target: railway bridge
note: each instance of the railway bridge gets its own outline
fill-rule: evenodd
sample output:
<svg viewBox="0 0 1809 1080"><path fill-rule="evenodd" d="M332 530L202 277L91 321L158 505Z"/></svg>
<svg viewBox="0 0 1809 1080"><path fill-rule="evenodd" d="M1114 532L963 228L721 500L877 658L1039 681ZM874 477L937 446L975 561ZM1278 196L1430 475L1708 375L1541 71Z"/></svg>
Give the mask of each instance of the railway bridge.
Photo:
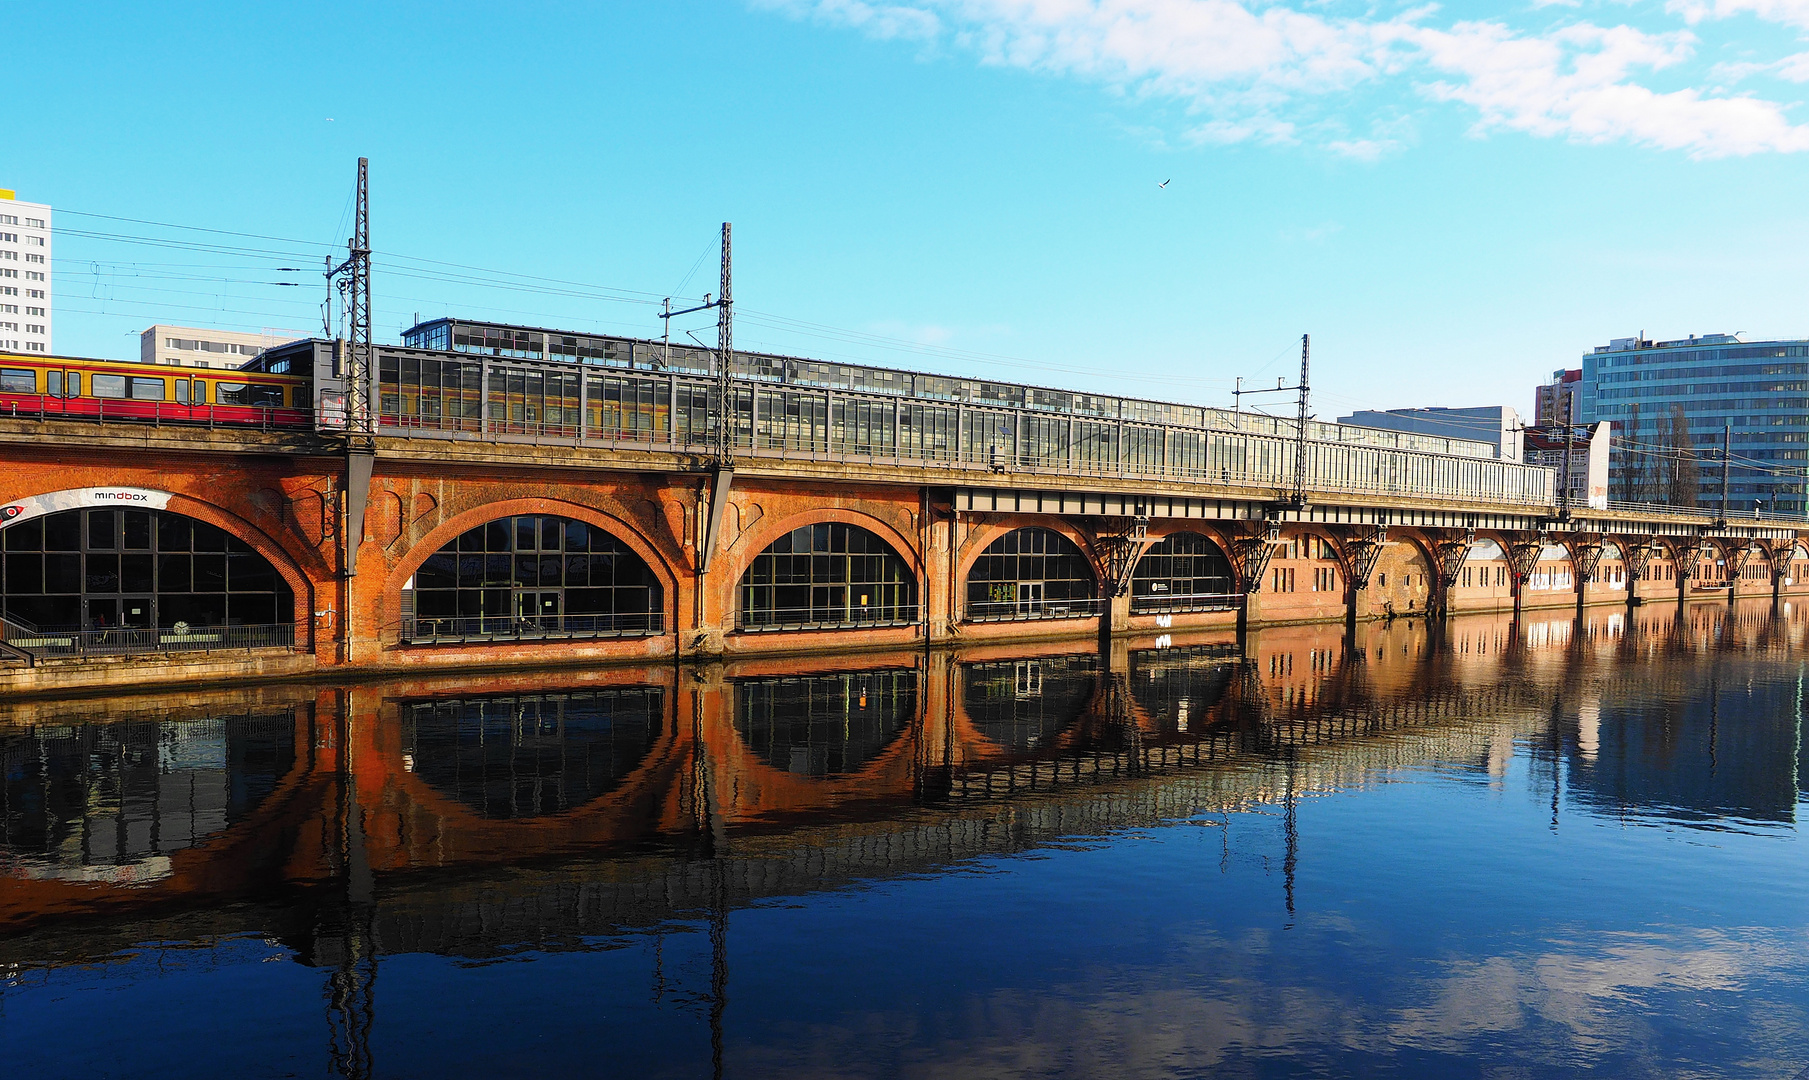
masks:
<svg viewBox="0 0 1809 1080"><path fill-rule="evenodd" d="M1663 508L1566 505L1550 470L1497 459L1485 444L1129 399L745 353L723 380L704 351L628 339L591 339L563 354L548 333L475 347L428 327L403 346L378 346L369 369L370 430L346 430L344 346L301 341L260 356L259 371L305 376L311 426L201 423L190 406L84 415L28 407L0 416L0 531L5 551L0 686L25 692L168 680L295 676L332 669L378 672L795 655L1269 625L1765 595L1780 600L1809 589L1809 521Z"/></svg>

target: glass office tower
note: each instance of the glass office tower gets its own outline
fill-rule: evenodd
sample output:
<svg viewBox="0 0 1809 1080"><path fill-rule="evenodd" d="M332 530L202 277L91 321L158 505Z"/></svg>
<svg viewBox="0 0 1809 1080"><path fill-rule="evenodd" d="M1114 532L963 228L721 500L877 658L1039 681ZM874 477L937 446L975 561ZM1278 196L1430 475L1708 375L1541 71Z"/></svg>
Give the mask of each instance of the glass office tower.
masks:
<svg viewBox="0 0 1809 1080"><path fill-rule="evenodd" d="M1805 469L1809 467L1809 340L1743 342L1733 335L1715 334L1670 341L1619 338L1582 356L1581 422L1588 424L1604 419L1613 423L1612 499L1639 502L1668 502L1665 479L1676 466L1675 411L1681 404L1696 462L1696 506L1720 507L1724 429L1732 425L1727 512L1751 516L1755 511L1801 514L1805 511Z"/></svg>

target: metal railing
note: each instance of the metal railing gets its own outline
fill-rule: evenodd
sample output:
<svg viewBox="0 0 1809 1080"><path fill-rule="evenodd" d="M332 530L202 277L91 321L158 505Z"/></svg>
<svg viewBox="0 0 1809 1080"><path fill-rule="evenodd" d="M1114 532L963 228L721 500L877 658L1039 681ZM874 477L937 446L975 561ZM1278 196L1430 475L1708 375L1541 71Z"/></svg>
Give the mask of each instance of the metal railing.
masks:
<svg viewBox="0 0 1809 1080"><path fill-rule="evenodd" d="M1240 593L1211 593L1204 594L1132 596L1131 613L1136 614L1160 614L1238 610L1244 602L1244 595Z"/></svg>
<svg viewBox="0 0 1809 1080"><path fill-rule="evenodd" d="M565 640L658 635L664 631L663 612L608 614L519 616L416 617L403 619L399 631L399 641L410 644L442 644L472 641L521 640Z"/></svg>
<svg viewBox="0 0 1809 1080"><path fill-rule="evenodd" d="M918 606L914 604L843 608L774 608L737 611L736 626L738 630L750 632L870 628L915 625L919 620Z"/></svg>
<svg viewBox="0 0 1809 1080"><path fill-rule="evenodd" d="M1101 615L1108 602L1100 598L1091 598L1000 601L969 601L964 608L964 620L972 622L1025 621L1092 618Z"/></svg>
<svg viewBox="0 0 1809 1080"><path fill-rule="evenodd" d="M208 626L177 625L166 628L121 628L87 629L76 627L38 627L14 618L0 619L0 636L7 647L37 660L60 657L151 654L159 653L235 651L295 647L295 624Z"/></svg>

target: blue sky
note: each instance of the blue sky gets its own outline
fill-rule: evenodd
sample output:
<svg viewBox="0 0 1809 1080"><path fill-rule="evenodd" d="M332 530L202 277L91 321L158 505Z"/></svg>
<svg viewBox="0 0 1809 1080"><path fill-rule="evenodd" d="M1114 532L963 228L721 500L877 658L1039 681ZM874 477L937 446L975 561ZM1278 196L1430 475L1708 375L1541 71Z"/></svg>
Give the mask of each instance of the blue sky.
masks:
<svg viewBox="0 0 1809 1080"><path fill-rule="evenodd" d="M738 345L1225 405L1233 379L1293 374L1300 333L1313 333L1316 413L1325 417L1363 406L1531 404L1532 385L1609 337L1745 331L1749 337L1807 336L1809 0L1687 0L1449 6L1204 0L756 0L752 3L160 5L13 2L3 7L15 98L0 145L0 185L58 208L56 350L75 355L136 356L136 332L155 321L245 329L317 326L322 256L345 240L356 157L371 158L378 334L389 341L418 311L658 336L657 299L713 292L718 223L735 222ZM260 240L83 215L260 234Z"/></svg>

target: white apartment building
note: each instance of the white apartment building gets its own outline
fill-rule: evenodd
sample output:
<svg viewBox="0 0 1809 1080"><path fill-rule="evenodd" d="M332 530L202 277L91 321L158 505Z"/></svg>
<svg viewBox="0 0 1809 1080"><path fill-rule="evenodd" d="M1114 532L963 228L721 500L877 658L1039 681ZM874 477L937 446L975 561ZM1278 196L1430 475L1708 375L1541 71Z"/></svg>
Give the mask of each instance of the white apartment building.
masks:
<svg viewBox="0 0 1809 1080"><path fill-rule="evenodd" d="M19 201L14 190L0 189L0 349L24 353L52 353L51 208L47 205Z"/></svg>
<svg viewBox="0 0 1809 1080"><path fill-rule="evenodd" d="M140 358L142 363L175 364L198 367L238 368L266 349L309 336L305 332L267 329L258 333L251 333L158 324L142 332Z"/></svg>

